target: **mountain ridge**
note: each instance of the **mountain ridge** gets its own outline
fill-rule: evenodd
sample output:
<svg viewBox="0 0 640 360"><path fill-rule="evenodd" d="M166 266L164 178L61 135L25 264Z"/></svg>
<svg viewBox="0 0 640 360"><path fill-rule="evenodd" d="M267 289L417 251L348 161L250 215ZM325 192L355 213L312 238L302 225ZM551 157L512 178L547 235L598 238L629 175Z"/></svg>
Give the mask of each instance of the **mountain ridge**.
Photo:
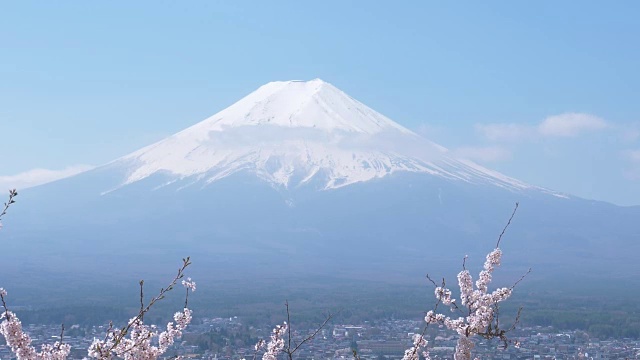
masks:
<svg viewBox="0 0 640 360"><path fill-rule="evenodd" d="M230 106L200 122L164 139L113 161L108 165L126 168L127 175L120 186L126 186L157 173L165 173L172 177L166 184L184 180L189 184L215 182L238 171L248 170L275 187L293 189L313 183L320 190L332 189L387 176L396 172L413 172L473 183L489 183L515 191L536 190L559 196L565 196L550 190L537 187L485 168L469 160L454 158L446 148L423 138L351 97L332 85L319 79L308 81L282 81L267 83Z"/></svg>

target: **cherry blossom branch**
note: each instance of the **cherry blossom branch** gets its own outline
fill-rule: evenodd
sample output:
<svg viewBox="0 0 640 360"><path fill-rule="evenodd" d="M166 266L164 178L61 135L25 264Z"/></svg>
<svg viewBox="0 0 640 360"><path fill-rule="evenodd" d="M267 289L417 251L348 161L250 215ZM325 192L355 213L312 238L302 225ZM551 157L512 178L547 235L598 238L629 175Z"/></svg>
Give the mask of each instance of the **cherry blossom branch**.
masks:
<svg viewBox="0 0 640 360"><path fill-rule="evenodd" d="M7 294L6 290L3 289L5 288L0 288L0 297L4 310L5 316L7 320L10 320L10 316L9 311L7 305L5 301L5 297Z"/></svg>
<svg viewBox="0 0 640 360"><path fill-rule="evenodd" d="M277 325L272 331L269 342L265 342L262 338L255 346L256 354L254 354L254 360L259 350L266 347L266 350L262 356L262 360L277 360L278 356L283 350L285 346L284 340L284 336L288 329L288 325L286 322L282 325Z"/></svg>
<svg viewBox="0 0 640 360"><path fill-rule="evenodd" d="M9 192L9 201L4 203L4 207L2 212L0 212L0 218L5 215L6 215L7 211L11 205L15 203L15 201L14 199L18 194L16 190L17 189L10 189Z"/></svg>
<svg viewBox="0 0 640 360"><path fill-rule="evenodd" d="M6 215L8 210L11 205L15 203L15 198L18 194L16 189L9 189L9 197L8 201L4 203L2 212L0 212L0 230L2 226L1 220L4 215ZM0 287L0 297L4 311L5 318L10 321L10 314L4 298L7 294L6 290Z"/></svg>
<svg viewBox="0 0 640 360"><path fill-rule="evenodd" d="M188 306L188 301L189 291L194 292L196 289L196 284L190 277L185 280L182 280L182 284L186 289L185 302L184 307L187 308Z"/></svg>
<svg viewBox="0 0 640 360"><path fill-rule="evenodd" d="M474 335L487 339L500 338L506 348L510 342L506 335L510 331L514 329L520 319L521 307L513 325L508 329L501 329L499 317L499 303L508 299L517 285L530 273L531 268L517 281L509 288L498 288L492 292L488 292L488 287L492 280L492 275L496 267L500 266L502 253L499 247L502 239L514 217L519 205L517 202L507 223L498 237L496 248L487 254L485 263L475 283L466 265L467 256L463 259L462 270L457 276L460 293L461 305L457 306L456 299L451 299L451 290L445 287L444 279L441 286L437 286L435 281L427 275L427 279L435 286L436 307L425 315L425 321L429 324L436 323L456 332L459 336L454 357L457 360L470 360L474 344L471 339ZM405 352L404 360L417 360L416 356L419 346L426 344L422 335L414 338L414 346ZM441 303L448 305L453 309L458 309L462 316L455 318L436 313L437 305ZM425 351L424 358L431 359ZM462 308L467 309L463 313Z"/></svg>
<svg viewBox="0 0 640 360"><path fill-rule="evenodd" d="M60 338L60 341L57 347L58 350L60 350L60 347L63 343L64 330L65 330L64 324L61 324L61 330L59 338Z"/></svg>
<svg viewBox="0 0 640 360"><path fill-rule="evenodd" d="M9 197L8 201L4 203L2 212L0 212L0 220L2 219L3 216L7 214L7 212L11 205L15 203L15 199L18 195L16 189L10 189L9 192ZM1 220L0 222L0 228L2 228L2 225Z"/></svg>
<svg viewBox="0 0 640 360"><path fill-rule="evenodd" d="M413 346L405 351L403 358L403 360L419 360L418 352L421 348L425 348L424 354L423 354L426 359L429 359L427 347L428 343L425 338L425 335L430 324L431 323L427 322L422 331L420 335L414 335L413 342ZM435 312L442 300L438 299L432 311ZM444 278L442 281L442 288L445 284ZM435 283L431 279L427 276L435 285Z"/></svg>
<svg viewBox="0 0 640 360"><path fill-rule="evenodd" d="M111 331L112 327L111 325L103 344L95 343L92 352L95 356L93 357L106 358L110 358L110 354L117 348L130 331L132 327L141 325L144 316L152 307L157 301L164 299L166 293L172 290L178 281L184 277L184 272L189 265L191 265L190 257L183 258L183 263L181 268L179 268L176 275L166 288L162 288L157 296L151 299L151 301L145 307L143 302L138 315L129 321L127 325L118 331ZM143 283L141 281L141 296L143 295L142 290ZM131 349L122 351L125 352L130 351ZM104 343L108 346L103 347ZM142 342L147 339L141 339Z"/></svg>
<svg viewBox="0 0 640 360"><path fill-rule="evenodd" d="M9 311L5 299L7 293L4 289L0 288L0 296L5 312L0 315L0 334L4 337L7 344L18 360L39 360L43 359L52 360L63 360L67 358L71 349L70 345L63 343L64 325L60 337L60 341L56 341L53 345L47 344L43 344L39 353L33 346L31 337L23 331L22 324L16 315Z"/></svg>
<svg viewBox="0 0 640 360"><path fill-rule="evenodd" d="M299 343L294 341L290 324L290 310L288 301L285 301L285 306L287 314L287 321L282 325L277 325L272 331L271 338L269 342L260 339L254 348L255 350L253 357L254 360L256 360L259 351L266 347L266 350L261 358L264 360L277 360L278 355L282 352L284 352L289 360L293 360L293 355L306 343L314 338L328 323L333 318L333 314L328 314L325 319L312 333L308 335ZM285 334L287 336L286 343L284 338Z"/></svg>
<svg viewBox="0 0 640 360"><path fill-rule="evenodd" d="M159 358L173 344L176 337L182 336L182 332L192 320L192 312L187 308L189 291L195 291L197 285L190 278L182 281L182 285L186 287L185 307L182 312L174 313L174 322L168 322L166 331L158 334L154 326L143 325L144 316L156 302L163 299L167 293L173 289L179 279L183 279L186 268L191 265L190 258L183 258L183 263L176 275L166 288L161 288L160 293L144 306L144 281L140 280L140 309L136 317L130 320L125 327L119 330L115 330L111 321L103 341L95 339L88 350L88 356L102 360L110 360L116 357L121 357L126 360L143 359L154 360ZM0 333L5 339L7 344L18 360L64 360L68 358L71 349L70 345L63 343L65 327L62 323L59 339L53 345L43 344L40 353L31 345L32 341L31 337L23 331L21 322L16 315L9 310L6 301L7 292L0 287L0 299L4 312L0 314ZM0 219L4 216L11 205L15 203L15 198L18 194L15 189L9 191L9 199L1 208ZM152 346L151 339L158 335L158 346ZM130 339L125 339L126 335L130 335Z"/></svg>
<svg viewBox="0 0 640 360"><path fill-rule="evenodd" d="M256 360L257 358L257 356L261 348L262 349L264 347L264 343L265 344L263 339L260 339L256 344L254 347L254 351L253 358L251 359Z"/></svg>

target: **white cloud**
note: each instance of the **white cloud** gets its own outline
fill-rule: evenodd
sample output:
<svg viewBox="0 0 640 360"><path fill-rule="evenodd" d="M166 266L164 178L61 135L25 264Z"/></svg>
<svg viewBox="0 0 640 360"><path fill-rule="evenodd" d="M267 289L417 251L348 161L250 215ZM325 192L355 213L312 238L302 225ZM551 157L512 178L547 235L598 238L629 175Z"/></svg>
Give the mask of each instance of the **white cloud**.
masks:
<svg viewBox="0 0 640 360"><path fill-rule="evenodd" d="M535 129L530 126L512 123L495 123L491 124L476 124L475 129L488 139L492 141L517 141L531 136L532 132Z"/></svg>
<svg viewBox="0 0 640 360"><path fill-rule="evenodd" d="M629 162L626 167L623 171L624 177L629 180L634 181L640 180L640 149L636 149L632 150L621 151L622 156Z"/></svg>
<svg viewBox="0 0 640 360"><path fill-rule="evenodd" d="M420 123L413 131L422 136L428 138L432 138L442 133L443 129L439 127L425 123Z"/></svg>
<svg viewBox="0 0 640 360"><path fill-rule="evenodd" d="M503 161L511 159L512 154L509 150L502 147L496 146L490 146L486 147L461 147L453 150L452 153L455 157L463 158L480 162L496 162Z"/></svg>
<svg viewBox="0 0 640 360"><path fill-rule="evenodd" d="M604 129L608 127L608 124L602 119L593 115L582 113L567 113L548 117L538 126L539 133L545 136L550 136L571 137L587 131L595 131Z"/></svg>
<svg viewBox="0 0 640 360"><path fill-rule="evenodd" d="M14 175L0 176L0 189L23 189L36 186L75 175L82 172L92 169L94 167L87 165L73 165L60 170L39 169L33 169Z"/></svg>
<svg viewBox="0 0 640 360"><path fill-rule="evenodd" d="M623 152L623 153L627 159L634 163L640 163L640 150L636 149L637 150L628 150Z"/></svg>
<svg viewBox="0 0 640 360"><path fill-rule="evenodd" d="M640 125L636 123L620 127L620 140L626 143L635 143L639 138L640 140Z"/></svg>
<svg viewBox="0 0 640 360"><path fill-rule="evenodd" d="M547 117L537 125L533 126L513 123L502 123L480 124L475 125L476 131L480 133L486 138L491 141L503 141L512 142L530 139L534 139L538 137L573 137L585 132L601 130L608 128L609 124L601 118L590 114L582 113L566 113Z"/></svg>

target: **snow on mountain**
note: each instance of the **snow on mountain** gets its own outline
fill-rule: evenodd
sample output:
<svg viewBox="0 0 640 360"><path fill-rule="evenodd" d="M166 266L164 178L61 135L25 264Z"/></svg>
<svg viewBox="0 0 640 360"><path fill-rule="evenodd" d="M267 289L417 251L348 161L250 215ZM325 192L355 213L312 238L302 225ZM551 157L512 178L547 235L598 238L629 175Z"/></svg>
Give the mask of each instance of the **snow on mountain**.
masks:
<svg viewBox="0 0 640 360"><path fill-rule="evenodd" d="M268 83L221 112L194 126L176 135L183 138L199 137L197 134L205 135L211 131L222 131L230 127L239 127L253 125L272 125L293 128L314 128L328 132L340 130L347 132L373 134L392 129L409 134L413 133L403 127L352 98L332 85L319 79L308 81L281 81Z"/></svg>
<svg viewBox="0 0 640 360"><path fill-rule="evenodd" d="M316 79L309 81L284 81L268 83L229 107L201 122L163 140L116 160L113 164L125 167L128 175L121 185L131 184L158 173L169 174L172 182L189 178L188 184L199 182L207 184L241 171L249 171L276 187L293 188L310 183L319 184L321 189L331 189L383 177L396 172L424 173L449 179L474 183L491 184L513 190L530 189L534 187L485 168L470 161L451 158L447 149L423 138L349 96L329 83Z"/></svg>
<svg viewBox="0 0 640 360"><path fill-rule="evenodd" d="M501 229L515 202L523 203L504 249L513 255L503 268L518 277L529 266L536 266L536 273L549 279L566 278L584 282L585 273L602 283L615 276L625 280L633 273L634 257L640 249L637 239L640 208L626 208L562 195L518 181L465 159L454 158L452 152L413 133L320 79L307 82L271 82L223 111L183 131L93 170L21 192L20 205L13 212L8 244L29 254L30 274L46 274L64 271L102 276L106 267L130 275L138 265L145 271L174 260L175 253L185 251L199 258L200 278L227 276L231 279L254 282L259 277L275 278L293 274L398 279L424 273L426 266L457 273L461 254L480 260ZM0 263L2 273L17 280L25 259L12 256Z"/></svg>

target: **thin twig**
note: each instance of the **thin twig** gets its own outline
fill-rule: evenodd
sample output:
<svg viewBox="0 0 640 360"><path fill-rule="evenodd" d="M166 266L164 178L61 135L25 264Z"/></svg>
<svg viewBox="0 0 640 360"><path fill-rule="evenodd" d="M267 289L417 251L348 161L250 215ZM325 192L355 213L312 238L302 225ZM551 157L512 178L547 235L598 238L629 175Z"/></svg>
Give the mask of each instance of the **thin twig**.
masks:
<svg viewBox="0 0 640 360"><path fill-rule="evenodd" d="M16 190L17 189L10 189L9 192L9 198L8 202L4 203L4 208L2 212L0 214L0 218L5 215L6 215L7 211L12 204L16 202L15 201L14 199L18 194Z"/></svg>
<svg viewBox="0 0 640 360"><path fill-rule="evenodd" d="M10 316L8 308L6 304L4 296L0 292L0 298L2 302L2 305L5 311L5 318L8 320L10 320Z"/></svg>
<svg viewBox="0 0 640 360"><path fill-rule="evenodd" d="M520 279L515 282L510 288L510 290L513 290L530 272L531 274L532 268L529 268L527 272L520 277Z"/></svg>
<svg viewBox="0 0 640 360"><path fill-rule="evenodd" d="M144 280L140 280L139 284L140 286L140 310L138 310L142 313L144 309L144 304L143 299L144 301L144 295L143 290ZM143 321L144 315L143 313L142 316L140 318L141 321Z"/></svg>
<svg viewBox="0 0 640 360"><path fill-rule="evenodd" d="M190 288L187 286L186 288L186 292L184 308L188 308L188 297Z"/></svg>
<svg viewBox="0 0 640 360"><path fill-rule="evenodd" d="M293 340L291 327L290 314L290 310L289 306L288 301L285 301L285 305L287 314L287 325L288 337L287 346L284 350L289 360L293 360L293 354L303 345L307 342L313 339L327 324L333 317L333 316L330 312L325 319L322 324L315 329L314 332L305 337L300 343L296 343L295 346L292 346L292 342Z"/></svg>
<svg viewBox="0 0 640 360"><path fill-rule="evenodd" d="M313 333L308 336L299 344L293 349L292 354L296 351L305 343L313 339L326 325L331 319L332 319L333 315L329 313L323 322Z"/></svg>
<svg viewBox="0 0 640 360"><path fill-rule="evenodd" d="M290 360L292 359L293 352L291 350L291 344L292 338L291 331L290 312L289 307L288 300L285 300L285 303L287 315L287 322L288 340L288 344L287 349L286 351Z"/></svg>
<svg viewBox="0 0 640 360"><path fill-rule="evenodd" d="M516 317L513 324L512 325L506 332L514 330L518 323L519 323L521 315L521 313L523 309L523 307L519 307Z"/></svg>
<svg viewBox="0 0 640 360"><path fill-rule="evenodd" d="M65 323L61 324L61 327L60 340L58 344L57 349L60 350L60 348L63 343L64 330L65 330L64 324Z"/></svg>
<svg viewBox="0 0 640 360"><path fill-rule="evenodd" d="M429 325L430 325L430 322L427 322L420 336L422 341L423 338L424 340L424 335L425 335ZM434 314L437 310L441 302L441 298L439 296L436 303L433 308L433 312ZM413 358L417 352L419 347L415 345L415 340L414 342L412 356L411 358ZM442 280L441 287L444 289L446 285L444 277ZM427 278L437 287L436 283L427 275Z"/></svg>
<svg viewBox="0 0 640 360"><path fill-rule="evenodd" d="M429 276L431 275L427 274L426 277L434 286L435 287L439 286L435 283L435 281Z"/></svg>
<svg viewBox="0 0 640 360"><path fill-rule="evenodd" d="M507 223L499 236L496 246L498 249L502 238L510 224L519 206L519 203L517 202L516 201L514 209Z"/></svg>

